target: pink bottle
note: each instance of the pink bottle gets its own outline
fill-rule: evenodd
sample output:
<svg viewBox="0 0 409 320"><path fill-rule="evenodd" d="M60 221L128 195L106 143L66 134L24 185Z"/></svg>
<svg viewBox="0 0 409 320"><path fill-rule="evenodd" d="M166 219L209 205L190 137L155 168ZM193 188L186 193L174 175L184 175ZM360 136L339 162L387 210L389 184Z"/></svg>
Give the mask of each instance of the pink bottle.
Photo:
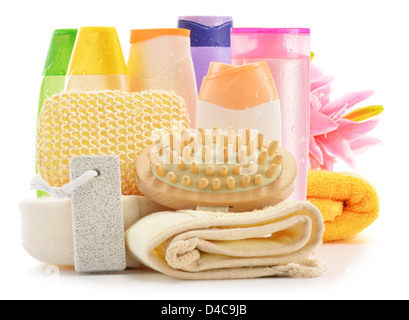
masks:
<svg viewBox="0 0 409 320"><path fill-rule="evenodd" d="M232 28L231 35L232 65L242 65L262 60L266 61L273 76L277 89L281 107L282 146L292 153L297 162L298 172L295 191L288 200L294 200L305 201L307 184L310 125L310 30L297 28L286 29L256 28Z"/></svg>

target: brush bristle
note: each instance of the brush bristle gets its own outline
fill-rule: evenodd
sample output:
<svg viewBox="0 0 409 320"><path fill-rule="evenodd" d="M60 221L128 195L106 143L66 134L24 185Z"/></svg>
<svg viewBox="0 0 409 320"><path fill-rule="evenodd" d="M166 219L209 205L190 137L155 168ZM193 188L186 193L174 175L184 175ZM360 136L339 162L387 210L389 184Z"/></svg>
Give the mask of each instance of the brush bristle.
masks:
<svg viewBox="0 0 409 320"><path fill-rule="evenodd" d="M166 181L174 186L192 190L196 188L203 191L224 192L240 192L240 190L267 185L274 182L281 173L283 158L277 151L279 147L279 141L265 142L263 133L255 133L248 129L238 132L235 128L231 127L224 131L215 126L210 131L200 128L194 133L184 130L178 134L174 133L169 135L165 143L161 142L159 150L151 157L153 171L161 181Z"/></svg>

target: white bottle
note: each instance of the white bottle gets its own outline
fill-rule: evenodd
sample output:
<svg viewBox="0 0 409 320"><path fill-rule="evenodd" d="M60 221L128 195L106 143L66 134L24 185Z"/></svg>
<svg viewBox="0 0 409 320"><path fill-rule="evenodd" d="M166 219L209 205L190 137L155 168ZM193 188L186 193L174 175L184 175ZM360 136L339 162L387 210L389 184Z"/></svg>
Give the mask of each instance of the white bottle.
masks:
<svg viewBox="0 0 409 320"><path fill-rule="evenodd" d="M270 141L274 140L281 141L281 115L280 106L274 81L266 63L263 61L240 66L234 66L217 62L213 62L210 66L208 74L204 79L200 91L196 115L196 124L198 128L204 128L208 129L216 126L222 129L226 129L231 126L241 130L247 128L263 132L265 139Z"/></svg>

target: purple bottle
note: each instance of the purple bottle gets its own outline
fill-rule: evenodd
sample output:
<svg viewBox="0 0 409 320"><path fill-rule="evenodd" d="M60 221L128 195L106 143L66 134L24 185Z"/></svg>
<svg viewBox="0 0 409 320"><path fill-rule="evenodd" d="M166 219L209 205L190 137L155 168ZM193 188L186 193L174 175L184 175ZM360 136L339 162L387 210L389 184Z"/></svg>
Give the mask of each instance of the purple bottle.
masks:
<svg viewBox="0 0 409 320"><path fill-rule="evenodd" d="M200 92L201 84L209 69L210 63L214 61L229 64L231 64L230 32L233 25L232 16L180 16L178 23L178 28L188 29L191 30L191 50L195 71L198 92Z"/></svg>

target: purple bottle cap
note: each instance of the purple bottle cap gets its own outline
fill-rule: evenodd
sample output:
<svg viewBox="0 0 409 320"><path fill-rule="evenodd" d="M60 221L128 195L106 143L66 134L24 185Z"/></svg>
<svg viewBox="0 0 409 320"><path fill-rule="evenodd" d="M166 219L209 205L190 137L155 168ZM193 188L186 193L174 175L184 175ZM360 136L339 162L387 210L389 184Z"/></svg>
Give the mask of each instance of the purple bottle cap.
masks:
<svg viewBox="0 0 409 320"><path fill-rule="evenodd" d="M230 47L231 44L230 39L231 39L230 32L233 25L232 17L226 16L180 16L178 22L178 28L181 28L191 30L191 47Z"/></svg>
<svg viewBox="0 0 409 320"><path fill-rule="evenodd" d="M180 20L188 21L197 23L206 26L210 27L214 27L222 25L229 22L232 22L233 20L231 16L180 16L179 19Z"/></svg>

